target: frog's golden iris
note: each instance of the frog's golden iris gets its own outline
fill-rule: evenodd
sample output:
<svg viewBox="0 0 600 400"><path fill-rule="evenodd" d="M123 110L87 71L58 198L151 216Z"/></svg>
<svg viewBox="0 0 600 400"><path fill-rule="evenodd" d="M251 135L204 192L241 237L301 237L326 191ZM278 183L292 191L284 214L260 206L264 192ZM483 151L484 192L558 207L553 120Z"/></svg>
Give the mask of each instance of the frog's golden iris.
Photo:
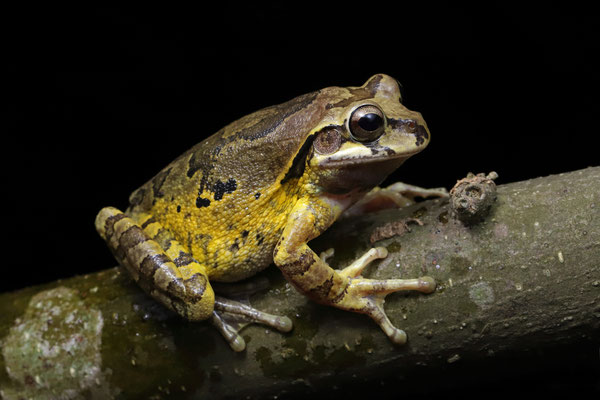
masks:
<svg viewBox="0 0 600 400"><path fill-rule="evenodd" d="M368 104L366 105L362 105L354 110L350 116L348 129L352 138L360 142L375 142L384 133L385 125L385 115L377 106Z"/></svg>
<svg viewBox="0 0 600 400"><path fill-rule="evenodd" d="M403 331L393 326L383 310L384 297L393 291L410 289L428 293L435 289L433 278L376 280L363 278L360 273L370 261L387 256L385 248L373 248L344 270L334 270L306 244L327 229L340 215L360 200L376 202L379 191L369 192L409 157L421 151L429 141L429 133L425 122L419 113L408 110L399 102L400 94L397 82L389 76L379 74L372 77L361 87L332 87L298 97L288 102L261 110L232 123L186 152L131 195L130 206L125 213L111 207L102 208L96 219L96 228L117 258L144 290L170 309L190 320L210 319L226 338L234 350L244 350L245 343L237 331L223 320L223 314L245 316L283 331L291 330L291 320L265 313L214 295L210 281L234 282L251 276L274 262L294 287L319 303L369 315L395 343L403 343L406 337Z"/></svg>

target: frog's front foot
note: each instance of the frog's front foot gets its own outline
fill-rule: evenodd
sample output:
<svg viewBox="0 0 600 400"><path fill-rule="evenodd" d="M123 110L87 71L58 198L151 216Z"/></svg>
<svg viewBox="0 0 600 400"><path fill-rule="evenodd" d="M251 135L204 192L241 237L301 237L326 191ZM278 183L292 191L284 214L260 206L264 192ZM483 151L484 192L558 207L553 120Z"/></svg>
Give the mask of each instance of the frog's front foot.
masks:
<svg viewBox="0 0 600 400"><path fill-rule="evenodd" d="M292 321L286 316L279 316L260 311L243 303L217 296L215 298L214 310L211 319L212 324L217 328L234 351L239 352L244 350L246 345L244 339L239 333L241 329L250 323L259 323L274 328L281 332L289 332L292 328Z"/></svg>
<svg viewBox="0 0 600 400"><path fill-rule="evenodd" d="M428 276L415 279L393 279L379 280L362 278L360 275L365 267L373 260L387 257L387 250L381 246L370 250L350 265L339 272L339 274L348 278L348 284L343 297L337 305L338 307L370 316L382 329L395 344L404 344L406 340L406 335L404 331L395 327L390 321L385 312L383 306L386 296L391 293L402 290L415 290L424 293L430 293L434 291L436 286L434 279Z"/></svg>

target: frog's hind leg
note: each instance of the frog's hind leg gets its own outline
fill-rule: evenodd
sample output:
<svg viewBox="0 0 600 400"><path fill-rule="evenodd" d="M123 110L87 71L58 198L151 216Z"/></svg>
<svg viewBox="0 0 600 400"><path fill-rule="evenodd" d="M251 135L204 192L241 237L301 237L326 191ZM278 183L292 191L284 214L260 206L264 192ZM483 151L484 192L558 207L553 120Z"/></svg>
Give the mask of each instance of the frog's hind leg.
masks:
<svg viewBox="0 0 600 400"><path fill-rule="evenodd" d="M245 326L253 322L261 323L284 332L291 330L293 324L289 318L264 313L245 304L215 295L203 265L197 262L187 250L158 222L152 216L145 214L135 215L135 220L115 208L108 207L101 210L96 219L96 228L120 263L126 268L136 282L150 295L165 306L188 320L197 321L209 319L223 335L234 351L242 351L245 347L245 342L238 332Z"/></svg>
<svg viewBox="0 0 600 400"><path fill-rule="evenodd" d="M355 216L390 208L399 208L408 206L414 204L416 197L428 198L433 197L448 197L448 191L444 188L434 188L428 189L399 182L393 184L384 188L376 187L369 192L362 198L343 213L341 217Z"/></svg>
<svg viewBox="0 0 600 400"><path fill-rule="evenodd" d="M126 268L136 282L149 294L165 306L188 320L197 321L210 318L214 308L214 293L209 283L205 268L192 258L171 236L161 225L149 216L141 216L140 224L114 207L106 207L101 210L96 218L96 229L106 242L118 261Z"/></svg>

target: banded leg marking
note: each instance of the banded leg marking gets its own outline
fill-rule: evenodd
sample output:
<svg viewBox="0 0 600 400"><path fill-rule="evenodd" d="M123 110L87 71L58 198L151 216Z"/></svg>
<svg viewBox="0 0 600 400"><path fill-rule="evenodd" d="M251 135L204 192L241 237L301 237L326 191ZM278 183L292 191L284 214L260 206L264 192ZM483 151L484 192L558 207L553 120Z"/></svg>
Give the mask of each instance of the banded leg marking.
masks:
<svg viewBox="0 0 600 400"><path fill-rule="evenodd" d="M166 252L157 240L162 232L166 232L158 222L146 223L152 218L144 218L145 229L116 208L106 207L101 210L96 219L96 229L106 242L119 262L129 271L132 276L149 294L169 308L189 320L203 320L211 317L214 306L214 294L208 280L204 267L191 257L175 239L169 238L169 246ZM157 233L152 234L153 228Z"/></svg>

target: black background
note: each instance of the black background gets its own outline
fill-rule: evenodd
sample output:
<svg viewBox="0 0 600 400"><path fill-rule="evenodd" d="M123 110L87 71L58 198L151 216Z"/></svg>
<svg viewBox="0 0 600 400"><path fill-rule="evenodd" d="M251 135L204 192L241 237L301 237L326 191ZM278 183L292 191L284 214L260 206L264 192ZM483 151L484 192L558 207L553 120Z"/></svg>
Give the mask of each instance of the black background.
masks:
<svg viewBox="0 0 600 400"><path fill-rule="evenodd" d="M3 46L5 109L8 118L3 118L2 198L5 236L2 268L12 276L1 279L3 291L106 268L116 264L93 228L95 213L106 204L126 208L129 193L188 148L230 122L253 111L326 86L359 86L374 73L385 72L402 82L405 106L423 113L432 133L431 145L390 178L424 186L451 186L468 172L498 171L502 183L600 165L597 142L599 114L598 14L588 9L525 6L505 3L476 8L450 4L380 3L374 2L306 5L282 2L265 6L229 4L183 8L172 6L128 8L74 7L12 10L5 13ZM564 371L564 385L576 386L579 369ZM597 348L592 367L598 372ZM531 390L545 390L540 383Z"/></svg>

